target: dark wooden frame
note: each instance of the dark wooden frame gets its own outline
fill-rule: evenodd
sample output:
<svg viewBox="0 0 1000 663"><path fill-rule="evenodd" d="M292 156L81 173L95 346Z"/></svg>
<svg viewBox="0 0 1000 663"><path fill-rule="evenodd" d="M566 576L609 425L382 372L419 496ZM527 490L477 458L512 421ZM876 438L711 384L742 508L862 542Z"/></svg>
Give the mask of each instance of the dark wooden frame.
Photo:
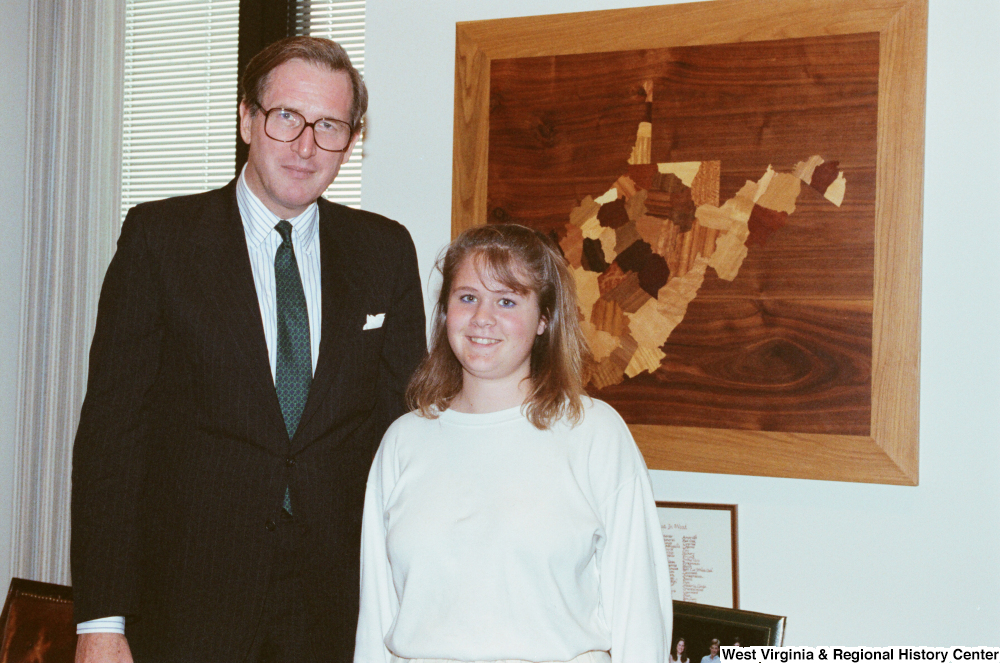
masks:
<svg viewBox="0 0 1000 663"><path fill-rule="evenodd" d="M733 504L698 503L685 502L658 501L655 503L657 508L693 509L704 510L730 511L731 560L733 596L733 609L739 609L738 536L738 506Z"/></svg>
<svg viewBox="0 0 1000 663"><path fill-rule="evenodd" d="M764 4L754 0L717 0L712 2L457 23L452 225L453 236L467 228L485 223L489 128L490 62L495 59L798 38L838 34L879 33L880 43L872 350L871 435L833 435L642 425L630 427L650 467L658 469L910 485L918 484L920 280L927 16L927 0L776 0Z"/></svg>
<svg viewBox="0 0 1000 663"><path fill-rule="evenodd" d="M671 655L673 655L673 647L679 637L691 638L692 634L688 632L678 622L678 617L696 622L699 626L709 630L716 627L731 629L741 629L744 635L740 645L747 646L780 646L783 642L786 617L748 611L731 609L679 601L673 601L674 624L671 647ZM760 632L766 642L759 643L746 637L749 632ZM733 643L723 642L722 646L728 646ZM692 661L696 660L693 656Z"/></svg>

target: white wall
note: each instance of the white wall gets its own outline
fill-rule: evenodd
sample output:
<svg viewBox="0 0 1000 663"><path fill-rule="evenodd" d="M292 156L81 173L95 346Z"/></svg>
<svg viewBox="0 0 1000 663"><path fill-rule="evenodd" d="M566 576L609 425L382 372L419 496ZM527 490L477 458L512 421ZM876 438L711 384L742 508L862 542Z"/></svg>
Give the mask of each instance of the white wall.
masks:
<svg viewBox="0 0 1000 663"><path fill-rule="evenodd" d="M5 93L4 103L9 105L0 124L0 144L4 153L0 163L0 589L5 592L9 582L11 539L13 511L13 484L21 303L24 208L25 143L27 123L28 91L27 85L29 0L3 0L3 19L0 23L0 87Z"/></svg>
<svg viewBox="0 0 1000 663"><path fill-rule="evenodd" d="M741 608L788 616L785 644L872 645L1000 645L1000 414L997 264L1000 181L1000 4L995 0L930 0L925 196L920 487L904 487L653 471L656 499L739 504ZM370 131L366 146L363 206L403 221L414 235L426 284L433 258L450 237L455 21L640 6L650 2L617 0L368 0L366 76L371 92Z"/></svg>

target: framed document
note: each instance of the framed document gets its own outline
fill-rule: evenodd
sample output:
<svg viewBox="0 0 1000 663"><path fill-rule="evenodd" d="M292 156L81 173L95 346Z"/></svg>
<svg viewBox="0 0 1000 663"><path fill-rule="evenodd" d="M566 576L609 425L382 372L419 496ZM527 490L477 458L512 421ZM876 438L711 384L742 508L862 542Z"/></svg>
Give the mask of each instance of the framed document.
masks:
<svg viewBox="0 0 1000 663"><path fill-rule="evenodd" d="M673 600L734 609L739 608L737 538L737 505L676 502L656 502L657 509L671 574Z"/></svg>

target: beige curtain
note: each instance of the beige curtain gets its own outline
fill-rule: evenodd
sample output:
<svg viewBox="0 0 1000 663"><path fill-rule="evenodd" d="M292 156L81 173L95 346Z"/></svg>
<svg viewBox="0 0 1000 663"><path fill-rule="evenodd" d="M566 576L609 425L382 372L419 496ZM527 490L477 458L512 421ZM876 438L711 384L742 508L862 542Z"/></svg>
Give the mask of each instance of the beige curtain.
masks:
<svg viewBox="0 0 1000 663"><path fill-rule="evenodd" d="M31 5L27 153L21 339L11 569L14 576L70 585L69 550L70 475L73 439L86 386L87 360L101 282L113 252L119 225L124 4L118 0L34 0Z"/></svg>

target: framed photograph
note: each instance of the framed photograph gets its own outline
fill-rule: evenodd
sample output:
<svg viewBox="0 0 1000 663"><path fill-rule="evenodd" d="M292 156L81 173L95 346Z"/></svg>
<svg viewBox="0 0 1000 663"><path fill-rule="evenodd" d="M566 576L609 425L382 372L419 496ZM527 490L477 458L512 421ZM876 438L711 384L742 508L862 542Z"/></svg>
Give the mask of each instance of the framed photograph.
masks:
<svg viewBox="0 0 1000 663"><path fill-rule="evenodd" d="M657 501L656 505L671 572L673 600L731 608L739 608L737 505Z"/></svg>
<svg viewBox="0 0 1000 663"><path fill-rule="evenodd" d="M47 661L73 661L77 640L76 629L73 614L72 587L13 577L0 618L0 661L20 661L41 660L43 655Z"/></svg>
<svg viewBox="0 0 1000 663"><path fill-rule="evenodd" d="M713 640L717 640L720 646L782 646L786 617L691 603L674 600L673 605L673 622L671 652L672 658L678 654L678 642L683 641L680 658L682 662L686 659L692 663L700 663L704 657L711 654Z"/></svg>
<svg viewBox="0 0 1000 663"><path fill-rule="evenodd" d="M918 480L919 311L927 0L717 0L708 2L461 23L457 24L452 234L482 223L518 222L553 236L575 269L584 328L594 356L587 369L588 392L614 406L624 417L651 468L689 471L915 485Z"/></svg>

